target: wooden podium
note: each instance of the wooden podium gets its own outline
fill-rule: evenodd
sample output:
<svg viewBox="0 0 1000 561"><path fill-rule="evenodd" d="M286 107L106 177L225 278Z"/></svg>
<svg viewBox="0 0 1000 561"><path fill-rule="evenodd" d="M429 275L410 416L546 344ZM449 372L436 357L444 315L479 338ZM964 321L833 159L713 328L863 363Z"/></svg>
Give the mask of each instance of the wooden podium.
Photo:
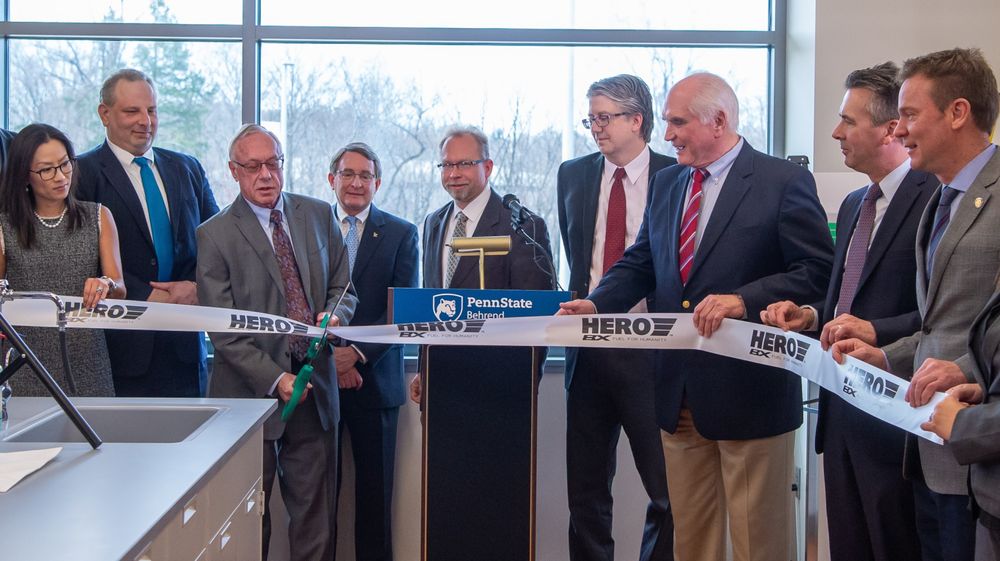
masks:
<svg viewBox="0 0 1000 561"><path fill-rule="evenodd" d="M533 561L535 557L535 511L537 392L545 348L429 345L422 348L421 359L423 441L422 446L421 561ZM391 315L395 324L414 323L420 330L446 324L455 329L478 322L471 318L554 314L560 302L569 300L569 292L511 290L391 289ZM516 309L478 306L481 302L497 304L530 300L532 305Z"/></svg>

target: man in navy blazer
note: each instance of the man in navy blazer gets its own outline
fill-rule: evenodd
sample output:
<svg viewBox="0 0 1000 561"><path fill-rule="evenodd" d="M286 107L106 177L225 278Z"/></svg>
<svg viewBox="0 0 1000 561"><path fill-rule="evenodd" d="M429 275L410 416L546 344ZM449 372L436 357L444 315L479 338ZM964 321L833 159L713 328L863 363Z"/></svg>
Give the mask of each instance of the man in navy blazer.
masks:
<svg viewBox="0 0 1000 561"><path fill-rule="evenodd" d="M812 176L803 168L756 151L737 133L739 115L737 97L725 80L708 73L696 73L676 83L669 92L663 113L667 126L665 138L675 147L680 164L658 172L651 187L645 217L636 241L587 298L563 304L563 313L623 312L652 292L651 312L693 312L693 322L701 335L709 338L725 318L755 320L767 305L779 299L815 301L825 294L834 250ZM727 521L735 559L767 561L793 558L792 486L794 431L802 422L801 380L784 370L693 350L658 353L655 397L675 526L675 552L681 560L723 561Z"/></svg>
<svg viewBox="0 0 1000 561"><path fill-rule="evenodd" d="M389 561L393 560L391 518L395 454L399 408L406 400L403 346L365 343L335 348L335 355L341 406L340 434L346 428L350 434L355 468L355 543L356 559L366 561ZM382 168L378 155L365 143L352 143L340 149L332 158L328 179L335 193L337 213L348 251L352 281L359 299L351 325L378 325L388 323L388 287L418 287L418 239L416 225L377 208L372 201L381 184ZM339 496L341 471L338 467L337 495ZM336 533L336 515L331 518ZM343 440L338 438L338 449Z"/></svg>
<svg viewBox="0 0 1000 561"><path fill-rule="evenodd" d="M198 304L195 276L196 256L195 228L219 211L202 165L191 156L152 146L157 130L157 108L155 87L151 79L139 70L123 69L111 75L103 84L98 112L107 131L107 141L78 158L80 178L77 193L80 199L98 202L110 209L118 228L125 284L130 299L183 304ZM203 332L109 331L107 337L116 394L122 396L198 397L204 394L207 382L206 352ZM165 220L156 222L157 210Z"/></svg>
<svg viewBox="0 0 1000 561"><path fill-rule="evenodd" d="M650 498L641 547L640 561L673 560L673 526L667 491L666 474L653 401L655 352L632 349L571 348L566 348L567 431L567 481L570 516L569 531L569 551L572 561L614 561L611 484L616 470L617 444L623 427L627 435L638 474ZM562 163L558 171L557 194L560 229L570 268L569 289L584 298L636 237L642 220L650 181L659 170L676 163L675 159L653 152L648 146L654 125L652 97L645 82L636 76L619 75L594 82L588 89L589 113L583 123L590 131L600 151ZM645 299L633 310L639 313L647 311Z"/></svg>
<svg viewBox="0 0 1000 561"><path fill-rule="evenodd" d="M920 317L916 300L916 279L915 240L921 214L938 182L931 174L912 169L903 143L892 134L898 121L898 66L890 62L853 72L846 78L846 92L833 138L839 141L847 166L868 176L871 183L847 195L837 215L837 235L832 276L825 300L805 307L786 300L771 305L760 315L764 323L796 331L816 331L821 328L824 347L840 339L858 337L873 345L886 345L919 329ZM823 456L831 560L836 561L920 559L912 484L903 478L903 449L907 433L856 408L822 389L814 449Z"/></svg>

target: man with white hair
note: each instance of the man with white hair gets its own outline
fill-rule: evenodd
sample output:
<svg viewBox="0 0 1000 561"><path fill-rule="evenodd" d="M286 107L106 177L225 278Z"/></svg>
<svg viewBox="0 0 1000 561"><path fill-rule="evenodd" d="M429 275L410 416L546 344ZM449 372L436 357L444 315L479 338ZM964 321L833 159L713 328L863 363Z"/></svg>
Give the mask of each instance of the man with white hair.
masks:
<svg viewBox="0 0 1000 561"><path fill-rule="evenodd" d="M676 83L670 91L662 113L667 125L665 139L673 144L680 164L658 172L651 185L646 217L636 241L587 298L563 304L563 313L622 313L652 292L650 312L693 313L693 322L701 335L709 338L726 317L759 322L759 314L769 303L782 299L813 301L825 295L832 265L832 242L812 176L803 168L754 150L738 133L738 103L732 88L718 76L698 72ZM743 360L695 351L659 351L655 388L657 419L660 427L675 525L675 551L680 561L721 561L726 558L724 531L728 527L736 561L774 561L794 558L792 496L794 431L802 422L800 379L782 369L749 364Z"/></svg>

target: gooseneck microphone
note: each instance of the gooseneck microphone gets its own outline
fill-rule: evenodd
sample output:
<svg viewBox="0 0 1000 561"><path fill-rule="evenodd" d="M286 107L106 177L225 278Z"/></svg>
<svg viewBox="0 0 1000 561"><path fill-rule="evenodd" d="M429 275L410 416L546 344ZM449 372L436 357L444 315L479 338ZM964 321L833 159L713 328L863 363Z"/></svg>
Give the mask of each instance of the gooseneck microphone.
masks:
<svg viewBox="0 0 1000 561"><path fill-rule="evenodd" d="M525 223L529 223L534 232L534 224L530 217L535 215L522 205L515 194L505 194L502 199L502 203L505 208L511 211L511 227L523 239L525 243L532 246L535 250L535 264L550 277L552 290L560 290L556 270L549 250L540 244L524 230ZM538 250L542 254L540 259L538 255Z"/></svg>
<svg viewBox="0 0 1000 561"><path fill-rule="evenodd" d="M511 211L512 224L515 230L524 223L524 214L526 210L521 204L517 196L513 194L505 194L502 200L503 206Z"/></svg>

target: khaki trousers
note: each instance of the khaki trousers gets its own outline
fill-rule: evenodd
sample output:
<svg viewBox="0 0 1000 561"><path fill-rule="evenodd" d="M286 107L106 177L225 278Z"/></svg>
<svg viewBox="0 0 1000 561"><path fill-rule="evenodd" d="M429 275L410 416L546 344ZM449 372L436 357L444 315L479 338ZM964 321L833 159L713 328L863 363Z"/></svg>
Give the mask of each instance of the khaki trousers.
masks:
<svg viewBox="0 0 1000 561"><path fill-rule="evenodd" d="M794 466L794 432L766 438L747 440L710 440L697 433L689 409L682 409L676 434L660 431L667 471L668 490L673 509L675 528L675 549L677 561L725 561L725 530L728 519L734 561L786 561L794 558L794 509L791 490Z"/></svg>

